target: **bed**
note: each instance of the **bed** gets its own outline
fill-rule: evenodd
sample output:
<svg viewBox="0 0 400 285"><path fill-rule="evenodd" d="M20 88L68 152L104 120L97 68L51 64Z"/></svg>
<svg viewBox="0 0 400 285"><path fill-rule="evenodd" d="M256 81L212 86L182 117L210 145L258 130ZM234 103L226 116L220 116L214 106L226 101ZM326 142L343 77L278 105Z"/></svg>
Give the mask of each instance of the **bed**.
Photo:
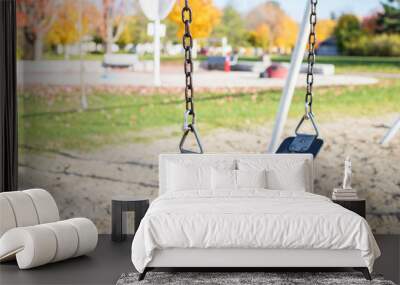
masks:
<svg viewBox="0 0 400 285"><path fill-rule="evenodd" d="M361 270L366 278L370 280L374 261L381 254L367 222L360 216L334 203L326 197L313 194L314 171L312 154L162 154L159 158L159 197L154 200L136 232L132 245L132 261L136 269L141 273L138 279L143 279L147 271L154 268L213 267L233 267L244 271L248 268L293 267L350 267Z"/></svg>

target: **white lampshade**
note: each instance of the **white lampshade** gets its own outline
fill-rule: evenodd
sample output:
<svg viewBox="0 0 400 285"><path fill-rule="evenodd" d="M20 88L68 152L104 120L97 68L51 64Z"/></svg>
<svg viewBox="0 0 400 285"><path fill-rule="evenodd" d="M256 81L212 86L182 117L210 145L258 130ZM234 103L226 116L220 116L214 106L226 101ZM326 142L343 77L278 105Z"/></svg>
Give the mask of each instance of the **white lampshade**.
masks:
<svg viewBox="0 0 400 285"><path fill-rule="evenodd" d="M148 19L152 21L161 20L163 19L169 14L172 9L175 2L175 0L139 0L140 5L144 13Z"/></svg>

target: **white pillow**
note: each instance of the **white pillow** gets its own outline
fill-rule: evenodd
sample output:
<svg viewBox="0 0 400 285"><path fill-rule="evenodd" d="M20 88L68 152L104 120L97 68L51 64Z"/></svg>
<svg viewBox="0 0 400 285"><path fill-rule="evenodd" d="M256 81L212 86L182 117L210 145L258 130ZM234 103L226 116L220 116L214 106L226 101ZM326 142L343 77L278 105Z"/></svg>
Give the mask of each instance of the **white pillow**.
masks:
<svg viewBox="0 0 400 285"><path fill-rule="evenodd" d="M306 191L307 187L309 183L307 178L305 169L306 165L305 161L291 158L283 158L279 160L265 159L238 159L238 166L239 170L245 170L249 171L261 170L265 169L267 173L267 188L275 190L300 191Z"/></svg>
<svg viewBox="0 0 400 285"><path fill-rule="evenodd" d="M267 173L265 169L263 170L238 170L236 171L237 179L237 186L239 189L242 188L267 188Z"/></svg>
<svg viewBox="0 0 400 285"><path fill-rule="evenodd" d="M285 171L274 169L269 170L265 173L267 173L268 188L271 189L276 190L299 191L306 191L305 169L303 165L299 165L296 167L290 168Z"/></svg>
<svg viewBox="0 0 400 285"><path fill-rule="evenodd" d="M224 169L220 169L212 168L211 173L212 189L215 190L227 190L231 191L236 189L236 170Z"/></svg>
<svg viewBox="0 0 400 285"><path fill-rule="evenodd" d="M167 181L168 191L185 191L207 189L211 189L211 167L203 166L185 165L169 162L168 164Z"/></svg>

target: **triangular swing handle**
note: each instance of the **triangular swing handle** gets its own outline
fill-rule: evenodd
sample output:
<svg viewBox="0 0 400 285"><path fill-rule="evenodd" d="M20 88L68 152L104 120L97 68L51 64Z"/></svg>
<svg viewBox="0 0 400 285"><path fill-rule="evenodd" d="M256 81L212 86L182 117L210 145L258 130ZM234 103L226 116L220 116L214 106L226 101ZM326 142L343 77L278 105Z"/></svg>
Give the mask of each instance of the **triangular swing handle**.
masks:
<svg viewBox="0 0 400 285"><path fill-rule="evenodd" d="M314 115L311 113L307 113L307 115L302 116L302 117L297 126L295 130L295 134L298 136L299 135L303 135L303 133L300 133L299 130L304 121L309 120L311 121L313 128L315 132L314 136L317 137L319 136L319 133L317 125L314 119Z"/></svg>
<svg viewBox="0 0 400 285"><path fill-rule="evenodd" d="M194 125L191 124L185 129L179 145L180 152L183 154L203 154L204 151L203 150L202 144L200 138ZM197 152L195 151L189 150L184 148L184 145L187 137L189 133L193 133L195 137L199 150Z"/></svg>

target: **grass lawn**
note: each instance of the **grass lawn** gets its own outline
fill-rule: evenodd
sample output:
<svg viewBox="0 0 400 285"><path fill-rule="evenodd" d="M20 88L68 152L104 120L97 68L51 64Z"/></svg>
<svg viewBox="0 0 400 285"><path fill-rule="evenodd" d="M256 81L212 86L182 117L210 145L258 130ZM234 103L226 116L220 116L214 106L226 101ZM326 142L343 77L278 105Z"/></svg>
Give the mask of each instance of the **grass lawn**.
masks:
<svg viewBox="0 0 400 285"><path fill-rule="evenodd" d="M183 94L161 95L157 94L144 96L136 94L125 95L97 92L88 96L90 109L86 111L79 111L79 94L60 94L49 96L37 96L26 92L19 95L19 125L20 143L35 146L59 149L72 149L89 150L103 145L125 143L151 139L150 134L155 134L155 137L165 136L167 132L157 131L163 128L175 130L174 134L179 134L183 115ZM208 93L196 94L196 103L198 118L198 126L202 134L219 127L230 128L242 128L272 121L276 113L280 97L280 91L265 91L250 95L241 93L225 95ZM390 80L385 80L377 85L372 86L317 88L314 109L317 116L317 120L321 122L333 120L347 116L355 117L379 115L392 112L399 112L400 100L400 81ZM297 90L290 112L290 118L299 118L303 111L304 90Z"/></svg>

